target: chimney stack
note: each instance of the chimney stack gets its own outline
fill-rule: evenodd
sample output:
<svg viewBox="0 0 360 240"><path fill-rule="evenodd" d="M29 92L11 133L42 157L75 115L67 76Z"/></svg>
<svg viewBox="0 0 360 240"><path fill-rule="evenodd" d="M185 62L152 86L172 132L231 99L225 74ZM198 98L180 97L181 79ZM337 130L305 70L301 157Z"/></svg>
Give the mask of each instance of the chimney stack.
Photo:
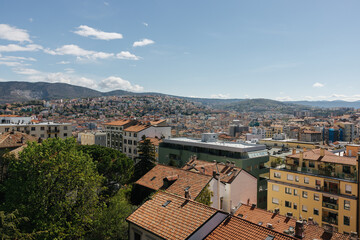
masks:
<svg viewBox="0 0 360 240"><path fill-rule="evenodd" d="M323 157L325 156L325 149L324 148L320 148L320 156Z"/></svg>
<svg viewBox="0 0 360 240"><path fill-rule="evenodd" d="M185 189L185 199L191 199L191 197L188 189Z"/></svg>
<svg viewBox="0 0 360 240"><path fill-rule="evenodd" d="M235 167L235 162L233 160L231 163L231 167Z"/></svg>
<svg viewBox="0 0 360 240"><path fill-rule="evenodd" d="M295 230L295 237L302 239L304 236L304 228L303 224L304 225L303 221L299 220L296 221Z"/></svg>
<svg viewBox="0 0 360 240"><path fill-rule="evenodd" d="M356 232L351 232L350 235L350 240L358 240L359 238L358 237L358 233Z"/></svg>
<svg viewBox="0 0 360 240"><path fill-rule="evenodd" d="M294 147L292 150L292 155L296 154L296 149Z"/></svg>
<svg viewBox="0 0 360 240"><path fill-rule="evenodd" d="M226 166L230 167L228 166L230 166L230 161L228 159L226 162Z"/></svg>
<svg viewBox="0 0 360 240"><path fill-rule="evenodd" d="M322 227L324 227L324 231L325 233L330 234L332 235L333 233L333 226L329 224L326 224Z"/></svg>

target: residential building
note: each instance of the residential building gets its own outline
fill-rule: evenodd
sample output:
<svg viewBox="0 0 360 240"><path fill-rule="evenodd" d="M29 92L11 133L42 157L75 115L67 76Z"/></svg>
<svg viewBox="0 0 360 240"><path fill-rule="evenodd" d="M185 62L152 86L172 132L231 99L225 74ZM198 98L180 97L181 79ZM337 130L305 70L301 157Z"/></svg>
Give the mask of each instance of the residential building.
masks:
<svg viewBox="0 0 360 240"><path fill-rule="evenodd" d="M324 149L317 149L298 153L294 151L293 154L286 157L285 167L281 168L274 168L270 170L270 178L268 182L268 210L274 211L278 209L280 214L293 216L298 219L307 219L311 218L322 226L329 224L333 226L334 230L343 233L359 232L359 228L358 171L358 161L353 157L346 157L338 156Z"/></svg>
<svg viewBox="0 0 360 240"><path fill-rule="evenodd" d="M190 199L181 197L176 195L160 191L142 205L125 220L129 223L129 240L133 240L152 239L156 240L163 239L195 239L193 240L203 239L213 231L228 215L225 213L197 202Z"/></svg>
<svg viewBox="0 0 360 240"><path fill-rule="evenodd" d="M22 122L16 123L6 123L0 124L0 133L3 133L15 131L25 133L35 137L43 139L54 138L60 138L64 139L68 137L72 137L72 131L71 124L67 123L39 122L41 123L26 122Z"/></svg>
<svg viewBox="0 0 360 240"><path fill-rule="evenodd" d="M138 144L143 138L143 136L153 138L169 138L171 135L171 128L167 125L165 120L151 121L144 122L135 120L122 120L113 122L106 123L107 142L107 147L113 148L118 150L126 154L129 158L136 159L138 156Z"/></svg>
<svg viewBox="0 0 360 240"><path fill-rule="evenodd" d="M97 145L106 147L106 133L104 132L85 132L83 133L79 133L79 137L81 145Z"/></svg>
<svg viewBox="0 0 360 240"><path fill-rule="evenodd" d="M217 134L203 134L202 139L176 138L164 139L160 146L159 159L160 163L167 164L169 163L171 159L175 160L179 166L183 166L195 155L199 159L211 162L214 160L225 163L228 161L233 162L236 167L243 169L258 178L258 195L257 193L258 200L257 205L261 208L266 208L266 196L267 180L261 177L262 173L266 175L269 171L269 169L265 167L265 163L269 161L269 157L265 145L241 143L239 142L222 142L217 140Z"/></svg>
<svg viewBox="0 0 360 240"><path fill-rule="evenodd" d="M288 216L280 215L278 210L272 211L272 212L257 208L252 205L242 204L237 210L234 215L240 218L262 226L265 226L271 229L280 233L284 233L291 236L305 240L323 239L330 240L341 240L350 239L350 236L334 231L333 225L326 225L324 228L318 225L311 217L306 221L297 221L294 217ZM300 232L296 233L296 229L300 230ZM300 226L300 228L296 228L296 226ZM353 237L356 236L353 232Z"/></svg>
<svg viewBox="0 0 360 240"><path fill-rule="evenodd" d="M235 167L233 163L227 162L225 165L224 163L210 162L199 160L193 157L182 169L210 176L212 176L215 181L211 181L209 186L214 195L211 197L212 207L228 212L235 211L239 205L246 203L251 204L257 204L257 178L246 171L240 168Z"/></svg>

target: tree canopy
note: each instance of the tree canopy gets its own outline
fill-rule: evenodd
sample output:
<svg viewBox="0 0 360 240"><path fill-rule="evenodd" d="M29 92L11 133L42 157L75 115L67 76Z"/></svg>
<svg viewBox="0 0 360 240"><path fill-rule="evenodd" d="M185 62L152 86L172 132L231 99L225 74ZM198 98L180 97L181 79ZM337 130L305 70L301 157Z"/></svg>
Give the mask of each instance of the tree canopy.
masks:
<svg viewBox="0 0 360 240"><path fill-rule="evenodd" d="M135 164L134 180L138 180L140 178L154 167L156 162L155 152L155 148L154 146L149 139L145 139L144 135L142 141L139 142L138 149L139 157L138 157L136 165Z"/></svg>
<svg viewBox="0 0 360 240"><path fill-rule="evenodd" d="M35 143L30 143L19 155L18 159L10 158L7 177L3 184L5 192L5 200L0 209L10 213L17 209L20 215L29 219L29 221L22 224L21 228L24 232L37 234L36 239L73 238L81 238L85 233L92 222L100 207L98 193L101 189L101 184L104 178L97 172L96 165L92 160L89 155L77 150L75 139L69 138L64 140L58 139L48 139L41 144Z"/></svg>

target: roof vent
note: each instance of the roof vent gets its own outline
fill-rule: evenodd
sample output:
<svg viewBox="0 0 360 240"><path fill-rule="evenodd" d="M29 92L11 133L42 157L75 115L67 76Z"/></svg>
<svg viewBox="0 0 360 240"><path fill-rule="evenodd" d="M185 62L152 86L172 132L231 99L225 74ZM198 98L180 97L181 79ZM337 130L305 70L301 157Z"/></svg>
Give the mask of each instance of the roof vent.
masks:
<svg viewBox="0 0 360 240"><path fill-rule="evenodd" d="M292 217L293 215L293 213L291 212L287 212L286 216L288 217Z"/></svg>
<svg viewBox="0 0 360 240"><path fill-rule="evenodd" d="M270 229L274 228L273 227L271 223L267 223L266 227Z"/></svg>
<svg viewBox="0 0 360 240"><path fill-rule="evenodd" d="M272 240L276 237L275 236L271 235L268 235L265 240Z"/></svg>
<svg viewBox="0 0 360 240"><path fill-rule="evenodd" d="M261 221L257 224L261 226L262 224L263 226L263 221L262 223Z"/></svg>
<svg viewBox="0 0 360 240"><path fill-rule="evenodd" d="M256 204L252 204L251 207L254 208L256 207Z"/></svg>
<svg viewBox="0 0 360 240"><path fill-rule="evenodd" d="M333 226L329 224L324 224L323 229L324 227L324 232L330 234L334 233L333 232Z"/></svg>
<svg viewBox="0 0 360 240"><path fill-rule="evenodd" d="M280 210L279 208L275 208L274 211L275 214L279 214Z"/></svg>

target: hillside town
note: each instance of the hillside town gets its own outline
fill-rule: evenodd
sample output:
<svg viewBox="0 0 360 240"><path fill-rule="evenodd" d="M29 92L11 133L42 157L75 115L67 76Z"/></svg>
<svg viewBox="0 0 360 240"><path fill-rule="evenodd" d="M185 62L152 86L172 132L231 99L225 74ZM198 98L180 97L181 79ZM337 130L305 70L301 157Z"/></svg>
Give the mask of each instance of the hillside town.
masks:
<svg viewBox="0 0 360 240"><path fill-rule="evenodd" d="M360 112L349 108L344 115L335 115L339 109L333 109L329 116L323 117L316 116L311 110L297 111L292 114L283 114L271 112L262 115L254 112L243 113L221 110L198 103L166 96L124 96L86 99L56 100L25 104L6 104L0 116L0 149L7 149L17 155L32 141L39 142L53 138L76 138L79 145L96 145L122 152L137 165L141 162L141 146L146 139L154 149L156 165L134 183L133 190L136 194L135 204L144 203L127 218L129 239L163 238L168 239L221 239L223 235L238 236L255 232L247 239L257 239L259 233L268 239L357 239L360 222L358 161ZM191 212L195 212L203 218L196 220ZM206 193L210 194L207 202L201 201ZM192 228L184 227L191 224ZM211 226L205 223L211 221ZM176 205L187 206L181 208Z"/></svg>

